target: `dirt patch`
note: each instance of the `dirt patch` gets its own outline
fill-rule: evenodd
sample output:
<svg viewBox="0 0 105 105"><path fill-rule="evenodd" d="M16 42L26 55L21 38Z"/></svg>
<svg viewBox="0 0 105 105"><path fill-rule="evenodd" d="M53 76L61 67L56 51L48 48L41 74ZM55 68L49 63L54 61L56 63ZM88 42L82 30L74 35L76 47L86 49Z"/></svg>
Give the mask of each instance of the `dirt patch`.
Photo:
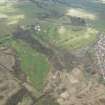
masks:
<svg viewBox="0 0 105 105"><path fill-rule="evenodd" d="M104 95L105 91L105 86L97 81L97 79L99 76L97 74L92 76L91 77L87 79L84 74L84 69L82 65L81 65L78 67L73 69L70 73L64 72L57 72L49 73L49 75L47 83L45 90L45 91L49 91L51 96L52 95L55 98L60 105L104 105L105 93Z"/></svg>

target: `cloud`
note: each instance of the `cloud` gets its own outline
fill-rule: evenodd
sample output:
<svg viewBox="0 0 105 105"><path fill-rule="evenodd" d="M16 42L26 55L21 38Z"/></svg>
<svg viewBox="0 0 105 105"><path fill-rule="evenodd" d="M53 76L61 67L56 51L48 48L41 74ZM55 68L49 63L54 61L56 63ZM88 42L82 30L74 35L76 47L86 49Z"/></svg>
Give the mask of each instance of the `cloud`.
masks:
<svg viewBox="0 0 105 105"><path fill-rule="evenodd" d="M93 2L104 4L105 4L105 0L93 0Z"/></svg>
<svg viewBox="0 0 105 105"><path fill-rule="evenodd" d="M0 0L0 3L2 3L6 2L6 0Z"/></svg>
<svg viewBox="0 0 105 105"><path fill-rule="evenodd" d="M68 9L65 15L71 16L78 17L86 19L95 20L96 18L96 16L82 9L78 8L74 9L76 8L71 8L69 9Z"/></svg>
<svg viewBox="0 0 105 105"><path fill-rule="evenodd" d="M8 25L10 25L17 24L20 20L24 19L24 15L23 15L19 14L21 15L10 16L8 19Z"/></svg>

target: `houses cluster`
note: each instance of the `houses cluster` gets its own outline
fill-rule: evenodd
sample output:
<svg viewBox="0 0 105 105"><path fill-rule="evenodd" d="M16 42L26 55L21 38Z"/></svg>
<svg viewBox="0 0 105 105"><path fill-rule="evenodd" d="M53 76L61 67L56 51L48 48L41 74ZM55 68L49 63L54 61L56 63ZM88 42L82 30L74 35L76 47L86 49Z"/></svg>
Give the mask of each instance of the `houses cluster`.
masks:
<svg viewBox="0 0 105 105"><path fill-rule="evenodd" d="M26 30L32 30L36 32L40 32L41 30L41 26L38 24L33 24L35 25L31 25L23 26L25 25L20 26L21 29Z"/></svg>
<svg viewBox="0 0 105 105"><path fill-rule="evenodd" d="M100 68L99 70L101 71L98 71L102 74L104 79L105 79L105 38L104 34L101 34L98 41L97 42L95 47L96 49L96 55L98 62L98 64Z"/></svg>

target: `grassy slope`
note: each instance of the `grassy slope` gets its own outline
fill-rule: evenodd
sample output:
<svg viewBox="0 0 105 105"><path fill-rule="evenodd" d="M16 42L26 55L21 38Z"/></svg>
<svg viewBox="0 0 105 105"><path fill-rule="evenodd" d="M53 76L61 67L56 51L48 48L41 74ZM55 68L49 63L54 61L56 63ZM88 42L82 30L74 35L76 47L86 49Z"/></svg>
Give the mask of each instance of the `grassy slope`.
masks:
<svg viewBox="0 0 105 105"><path fill-rule="evenodd" d="M19 56L20 57L22 70L28 75L28 78L31 82L34 87L39 90L43 88L43 84L45 77L46 79L46 74L48 73L49 69L48 61L47 61L46 57L37 52L29 47L26 43L22 43L24 42L17 40L19 41L12 41L12 48L13 46L16 50Z"/></svg>
<svg viewBox="0 0 105 105"><path fill-rule="evenodd" d="M43 40L53 44L58 47L66 49L70 50L68 49L80 48L86 46L91 43L95 41L96 37L96 35L97 31L95 29L87 28L82 29L78 31L73 30L73 27L71 26L63 26L65 31L60 33L57 31L59 30L61 26L58 26L54 24L50 24L50 25L48 24L47 26L43 28L42 26L42 31L37 34L37 36L43 39Z"/></svg>

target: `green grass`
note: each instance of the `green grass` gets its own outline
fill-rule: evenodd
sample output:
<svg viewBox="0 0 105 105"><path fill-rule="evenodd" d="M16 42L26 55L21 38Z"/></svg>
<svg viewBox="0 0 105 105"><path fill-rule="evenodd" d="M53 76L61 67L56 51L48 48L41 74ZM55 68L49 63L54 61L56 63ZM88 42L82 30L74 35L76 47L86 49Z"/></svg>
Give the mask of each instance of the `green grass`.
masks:
<svg viewBox="0 0 105 105"><path fill-rule="evenodd" d="M68 50L75 49L87 46L89 44L93 43L96 39L96 35L97 31L95 29L89 28L83 28L77 31L73 30L73 27L71 26L63 26L65 31L60 33L59 33L58 29L59 30L61 26L57 26L56 24L47 24L49 25L44 25L47 27L42 27L42 28L41 32L40 32L34 35L36 36L36 35L40 38L41 38L45 41L50 43L58 47L63 48ZM77 28L79 28L78 26Z"/></svg>
<svg viewBox="0 0 105 105"><path fill-rule="evenodd" d="M17 52L19 57L20 57L21 63L21 67L23 71L27 74L29 80L32 84L37 90L41 90L43 88L44 82L44 81L49 70L49 66L48 63L47 58L43 55L30 48L27 44L23 42L18 40L19 41L12 41L11 43L13 48L15 48Z"/></svg>
<svg viewBox="0 0 105 105"><path fill-rule="evenodd" d="M91 30L87 31L86 29L84 30L78 31L76 32L69 29L69 31L65 32L63 36L62 34L61 40L57 42L58 46L65 48L69 48L67 49L71 48L75 49L73 48L79 48L84 47L91 43L95 41L96 35L96 34L95 30Z"/></svg>

